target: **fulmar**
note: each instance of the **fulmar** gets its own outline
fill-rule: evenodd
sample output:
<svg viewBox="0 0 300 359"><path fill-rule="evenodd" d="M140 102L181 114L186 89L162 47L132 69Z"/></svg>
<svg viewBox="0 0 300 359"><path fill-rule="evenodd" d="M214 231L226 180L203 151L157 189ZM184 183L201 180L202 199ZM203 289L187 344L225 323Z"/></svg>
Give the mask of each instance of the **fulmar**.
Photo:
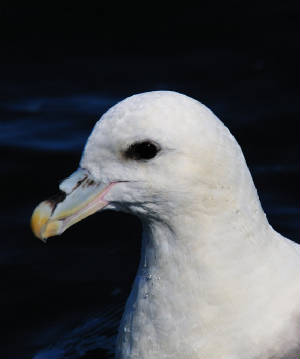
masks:
<svg viewBox="0 0 300 359"><path fill-rule="evenodd" d="M96 124L86 144L78 170L60 184L57 198L45 201L38 205L33 214L31 223L34 234L45 242L48 237L61 234L70 226L93 213L106 209L128 212L140 217L143 227L141 258L137 274L120 324L116 347L116 359L296 359L300 351L299 308L300 246L276 232L270 225L262 208L250 173L239 145L224 124L203 104L185 95L170 91L153 91L132 96L115 105L104 114Z"/></svg>

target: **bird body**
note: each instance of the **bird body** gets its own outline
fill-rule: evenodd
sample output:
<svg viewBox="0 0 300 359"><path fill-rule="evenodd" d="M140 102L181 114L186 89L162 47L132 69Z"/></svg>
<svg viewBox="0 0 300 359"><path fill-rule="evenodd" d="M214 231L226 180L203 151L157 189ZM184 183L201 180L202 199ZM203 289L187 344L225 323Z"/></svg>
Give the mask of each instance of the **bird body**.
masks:
<svg viewBox="0 0 300 359"><path fill-rule="evenodd" d="M299 274L296 269L300 253L282 238L276 238L281 256L266 243L263 247L256 243L246 244L242 251L239 245L229 250L225 246L219 245L217 250L203 251L204 247L196 245L191 232L191 242L187 244L167 228L162 228L151 228L144 236L143 251L140 266L123 317L119 331L117 358L149 358L158 356L162 358L210 358L231 359L240 358L246 353L248 358L286 358L286 348L297 348L299 341L298 332L299 324L298 320L297 291L290 283L297 280ZM259 235L281 237L270 228L265 228ZM291 263L284 269L285 256L289 257ZM227 241L224 233L221 240ZM266 256L273 260L267 261Z"/></svg>
<svg viewBox="0 0 300 359"><path fill-rule="evenodd" d="M183 359L295 359L299 350L300 247L276 232L269 224L262 208L250 173L240 147L223 123L204 105L186 96L171 91L156 91L133 96L121 102L108 111L97 123L86 145L78 171L59 186L67 198L54 205L44 201L33 215L32 223L35 233L41 238L61 233L72 224L102 208L125 211L137 215L143 223L142 250L140 264L120 326L116 349L116 357L126 359L178 358Z"/></svg>

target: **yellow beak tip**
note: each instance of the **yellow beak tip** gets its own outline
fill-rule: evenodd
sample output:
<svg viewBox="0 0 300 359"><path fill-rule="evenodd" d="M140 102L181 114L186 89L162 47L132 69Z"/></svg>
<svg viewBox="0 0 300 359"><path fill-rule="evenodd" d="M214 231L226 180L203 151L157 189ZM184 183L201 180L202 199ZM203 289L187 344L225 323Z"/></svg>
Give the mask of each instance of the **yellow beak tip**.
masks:
<svg viewBox="0 0 300 359"><path fill-rule="evenodd" d="M45 227L50 217L52 212L52 208L51 207L47 201L44 201L37 206L34 211L31 218L31 228L35 236L45 242L49 235L47 237L47 233L44 233L46 228Z"/></svg>

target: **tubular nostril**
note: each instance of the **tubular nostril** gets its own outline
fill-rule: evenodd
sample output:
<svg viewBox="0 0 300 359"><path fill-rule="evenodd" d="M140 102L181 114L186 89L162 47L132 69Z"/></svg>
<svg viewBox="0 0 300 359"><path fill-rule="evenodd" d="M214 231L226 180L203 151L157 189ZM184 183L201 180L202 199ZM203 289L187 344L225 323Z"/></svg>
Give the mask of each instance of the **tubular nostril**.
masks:
<svg viewBox="0 0 300 359"><path fill-rule="evenodd" d="M67 195L69 194L82 184L89 176L89 174L87 170L80 168L78 168L75 172L61 182L59 186L59 189L66 193Z"/></svg>

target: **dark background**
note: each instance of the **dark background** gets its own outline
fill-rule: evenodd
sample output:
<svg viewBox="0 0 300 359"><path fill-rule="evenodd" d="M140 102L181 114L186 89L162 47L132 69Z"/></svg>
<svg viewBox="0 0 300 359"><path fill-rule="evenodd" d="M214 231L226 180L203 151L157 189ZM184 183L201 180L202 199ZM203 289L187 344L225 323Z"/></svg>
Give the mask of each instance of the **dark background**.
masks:
<svg viewBox="0 0 300 359"><path fill-rule="evenodd" d="M1 228L1 334L0 357L11 357L43 359L54 358L107 358L113 355L114 337L138 262L141 230L138 220L128 215L107 212L92 216L69 230L61 237L54 238L46 245L34 238L29 227L30 216L36 204L57 191L58 182L76 169L86 139L97 119L111 106L121 99L138 92L162 89L179 91L198 99L212 109L230 129L242 147L255 182L264 208L273 228L299 243L298 202L299 158L298 154L299 130L299 66L298 1L279 1L200 2L193 6L172 4L168 7L148 3L132 6L117 4L88 7L83 5L29 6L1 5L0 22L1 51L0 72Z"/></svg>

